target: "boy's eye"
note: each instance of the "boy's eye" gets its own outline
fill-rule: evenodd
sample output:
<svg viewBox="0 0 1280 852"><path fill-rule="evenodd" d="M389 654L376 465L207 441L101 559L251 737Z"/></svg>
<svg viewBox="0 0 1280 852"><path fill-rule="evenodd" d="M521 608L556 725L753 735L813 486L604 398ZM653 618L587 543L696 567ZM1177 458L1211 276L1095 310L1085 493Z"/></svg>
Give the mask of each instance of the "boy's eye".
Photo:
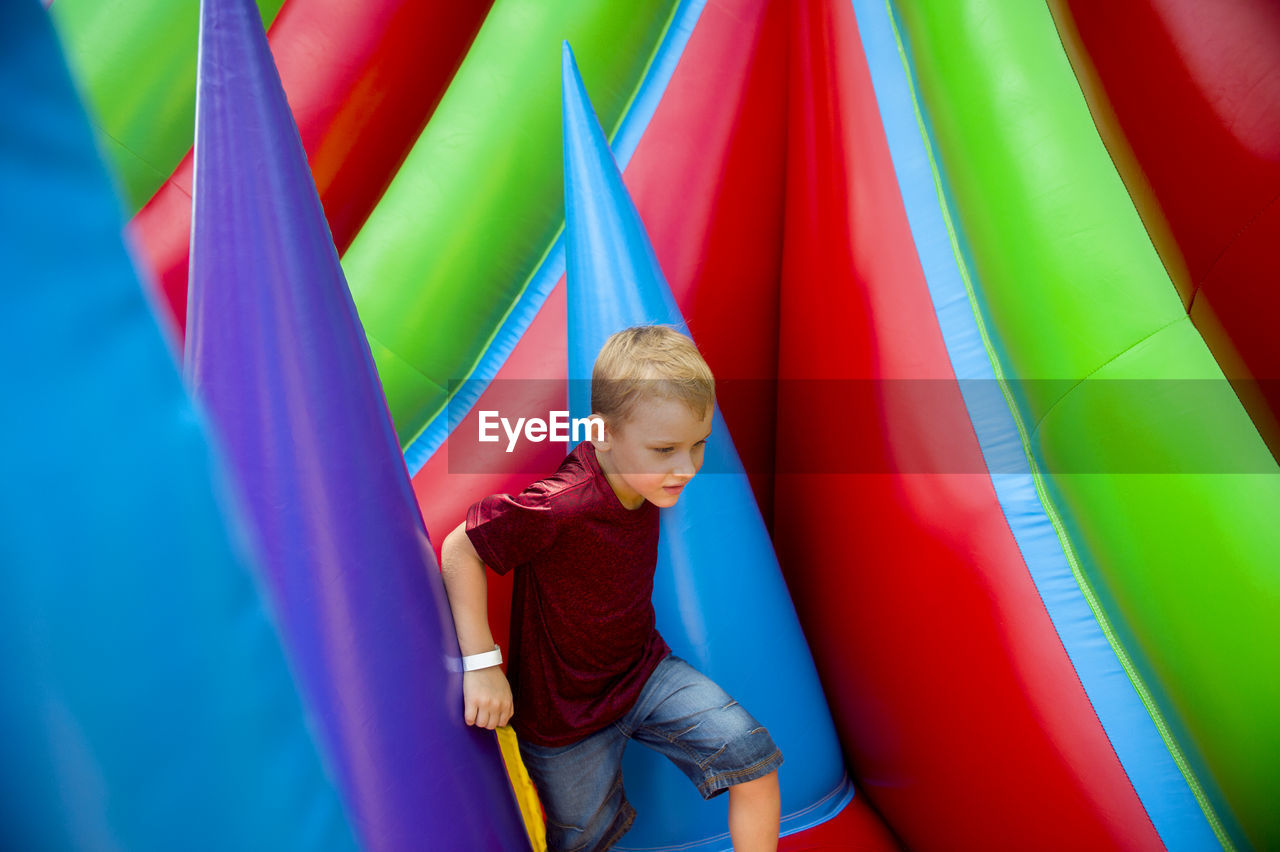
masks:
<svg viewBox="0 0 1280 852"><path fill-rule="evenodd" d="M674 451L674 447L660 447L658 448L654 448L657 453L664 454L668 454Z"/></svg>

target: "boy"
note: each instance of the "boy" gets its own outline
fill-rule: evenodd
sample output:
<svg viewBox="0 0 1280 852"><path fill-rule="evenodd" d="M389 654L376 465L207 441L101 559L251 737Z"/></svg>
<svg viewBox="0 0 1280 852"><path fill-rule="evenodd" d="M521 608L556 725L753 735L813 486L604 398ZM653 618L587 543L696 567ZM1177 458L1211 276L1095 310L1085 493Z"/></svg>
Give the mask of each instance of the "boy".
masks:
<svg viewBox="0 0 1280 852"><path fill-rule="evenodd" d="M765 728L715 684L672 654L656 628L651 598L656 561L660 506L673 506L702 463L714 405L714 378L690 339L664 326L639 326L612 335L597 356L592 379L592 417L603 420L603 434L574 448L556 473L515 496L492 495L477 502L442 544L442 571L464 660L465 722L491 729L514 717L523 759L543 801L550 850L607 850L630 828L635 814L622 792L621 758L628 739L636 739L666 755L689 776L705 799L729 790L729 830L736 851L777 849L780 809L777 769L783 758ZM511 615L512 679L507 683L487 620L484 564L501 573L516 569Z"/></svg>

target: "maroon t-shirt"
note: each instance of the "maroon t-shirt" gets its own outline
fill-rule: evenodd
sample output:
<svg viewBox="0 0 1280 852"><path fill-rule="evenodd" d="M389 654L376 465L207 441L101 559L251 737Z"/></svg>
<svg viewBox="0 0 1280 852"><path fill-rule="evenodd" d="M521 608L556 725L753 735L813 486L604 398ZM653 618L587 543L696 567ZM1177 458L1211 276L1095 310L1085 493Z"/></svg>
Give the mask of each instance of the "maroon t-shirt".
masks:
<svg viewBox="0 0 1280 852"><path fill-rule="evenodd" d="M511 619L511 662L508 669L515 705L513 725L520 736L543 747L567 745L610 724L630 710L650 674L670 650L656 629L652 595L659 528L659 509L647 501L636 510L628 510L619 502L596 458L593 445L585 440L573 450L554 475L530 485L518 495L492 494L469 507L465 529L479 556L499 574L515 569Z"/></svg>

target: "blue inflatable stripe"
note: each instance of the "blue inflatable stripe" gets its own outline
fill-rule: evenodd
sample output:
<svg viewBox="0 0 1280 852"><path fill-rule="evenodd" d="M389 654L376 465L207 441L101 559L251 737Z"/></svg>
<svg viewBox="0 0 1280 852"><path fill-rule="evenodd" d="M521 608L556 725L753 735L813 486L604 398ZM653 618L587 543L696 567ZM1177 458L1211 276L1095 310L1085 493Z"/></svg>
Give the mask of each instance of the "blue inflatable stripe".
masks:
<svg viewBox="0 0 1280 852"><path fill-rule="evenodd" d="M1053 519L1040 497L1011 406L1000 394L994 355L982 328L970 284L977 276L945 204L945 181L932 157L926 118L915 108L914 81L908 77L909 62L886 0L851 0L872 78L875 94L907 215L942 335L989 469L995 492L1042 600L1107 736L1163 842L1170 850L1200 850L1219 846L1213 831L1097 619L1075 575Z"/></svg>
<svg viewBox="0 0 1280 852"><path fill-rule="evenodd" d="M416 475L470 411L500 370L560 279L566 273L563 228L546 253L470 374L456 389L445 407L433 417L405 450L406 463L411 475ZM619 168L625 170L666 91L672 75L701 16L707 0L681 0L639 87L620 123L611 146Z"/></svg>

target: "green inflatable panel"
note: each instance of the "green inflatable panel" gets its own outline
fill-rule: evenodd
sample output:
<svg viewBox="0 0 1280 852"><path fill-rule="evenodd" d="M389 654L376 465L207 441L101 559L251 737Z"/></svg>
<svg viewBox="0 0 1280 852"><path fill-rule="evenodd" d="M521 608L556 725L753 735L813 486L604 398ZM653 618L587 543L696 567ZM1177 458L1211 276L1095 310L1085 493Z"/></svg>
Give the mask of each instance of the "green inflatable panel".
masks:
<svg viewBox="0 0 1280 852"><path fill-rule="evenodd" d="M1011 383L1026 440L1041 468L1042 490L1080 578L1096 594L1096 608L1166 736L1226 846L1280 847L1280 724L1280 471L1188 318L1096 131L1045 4L1023 0L900 1L893 4L909 53L947 201L993 355Z"/></svg>
<svg viewBox="0 0 1280 852"><path fill-rule="evenodd" d="M199 3L194 0L57 0L50 9L70 64L87 102L104 156L112 166L130 215L141 209L179 164L193 144L194 114ZM265 27L273 21L285 0L256 0Z"/></svg>
<svg viewBox="0 0 1280 852"><path fill-rule="evenodd" d="M449 382L467 377L502 321L552 247L563 225L560 64L561 40L571 43L603 126L613 135L672 19L676 0L639 0L625 4L531 0L497 0L444 98L390 186L343 258L343 266L370 343L402 446L410 443L447 401Z"/></svg>

